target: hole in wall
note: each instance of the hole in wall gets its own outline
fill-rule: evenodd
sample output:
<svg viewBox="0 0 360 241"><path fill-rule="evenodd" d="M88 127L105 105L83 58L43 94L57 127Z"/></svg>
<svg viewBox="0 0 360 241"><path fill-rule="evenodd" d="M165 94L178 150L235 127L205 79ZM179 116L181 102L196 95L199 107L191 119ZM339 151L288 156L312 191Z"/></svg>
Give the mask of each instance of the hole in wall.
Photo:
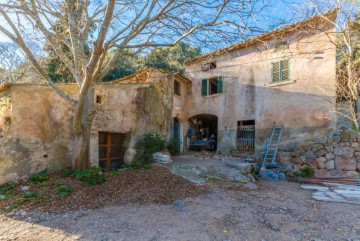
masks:
<svg viewBox="0 0 360 241"><path fill-rule="evenodd" d="M101 104L102 100L102 97L98 95L96 97L96 102L97 104Z"/></svg>

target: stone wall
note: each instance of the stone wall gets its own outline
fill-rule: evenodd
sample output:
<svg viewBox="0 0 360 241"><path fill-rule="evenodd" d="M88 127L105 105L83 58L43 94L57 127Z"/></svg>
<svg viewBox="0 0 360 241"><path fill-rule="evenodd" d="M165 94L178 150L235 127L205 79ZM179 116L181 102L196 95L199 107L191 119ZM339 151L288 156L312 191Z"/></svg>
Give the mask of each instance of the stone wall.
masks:
<svg viewBox="0 0 360 241"><path fill-rule="evenodd" d="M298 151L292 152L280 151L279 155L280 163L284 165L287 169L295 172L307 166L312 167L315 171L315 176L320 177L359 177L360 165L360 135L348 130L341 129L332 134L327 137L325 142L302 145Z"/></svg>

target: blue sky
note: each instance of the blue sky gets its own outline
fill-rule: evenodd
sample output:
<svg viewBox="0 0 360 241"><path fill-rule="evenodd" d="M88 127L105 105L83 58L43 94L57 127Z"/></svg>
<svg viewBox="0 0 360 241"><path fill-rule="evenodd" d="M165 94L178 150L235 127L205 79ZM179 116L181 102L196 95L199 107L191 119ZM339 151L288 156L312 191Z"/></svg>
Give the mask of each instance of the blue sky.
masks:
<svg viewBox="0 0 360 241"><path fill-rule="evenodd" d="M265 11L261 12L252 23L252 25L257 27L263 31L271 30L292 22L298 21L315 14L315 11L312 11L311 2L314 0L259 0L259 2L265 1L269 1L269 5L267 6ZM207 52L233 44L235 42L241 41L245 39L261 33L262 32L247 32L247 34L240 34L237 40L225 41L223 39L216 44L217 45L210 48L203 48L203 52ZM321 9L322 12L329 10L331 7L328 3L336 0L316 0L319 1L323 1L328 5ZM9 40L0 34L0 41L7 41Z"/></svg>

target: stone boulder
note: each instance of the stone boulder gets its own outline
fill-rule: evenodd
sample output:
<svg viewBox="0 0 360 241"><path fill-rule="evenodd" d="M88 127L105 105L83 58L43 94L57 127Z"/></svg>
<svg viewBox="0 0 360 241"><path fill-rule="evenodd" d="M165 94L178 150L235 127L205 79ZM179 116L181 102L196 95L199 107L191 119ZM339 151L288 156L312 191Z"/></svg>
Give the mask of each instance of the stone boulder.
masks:
<svg viewBox="0 0 360 241"><path fill-rule="evenodd" d="M325 168L328 170L336 169L335 168L335 164L334 160L329 160L331 161L327 161L325 164Z"/></svg>
<svg viewBox="0 0 360 241"><path fill-rule="evenodd" d="M336 148L335 148L333 153L334 153L335 156L349 157L353 157L353 149L350 147L338 147Z"/></svg>
<svg viewBox="0 0 360 241"><path fill-rule="evenodd" d="M356 169L356 159L352 158L349 158L337 156L335 159L335 165L336 169L339 169L347 171L355 171Z"/></svg>
<svg viewBox="0 0 360 241"><path fill-rule="evenodd" d="M305 155L306 159L310 160L315 159L317 158L316 154L312 151L308 150L310 151L307 151Z"/></svg>
<svg viewBox="0 0 360 241"><path fill-rule="evenodd" d="M359 173L356 171L348 171L342 176L346 177L353 178L359 178Z"/></svg>
<svg viewBox="0 0 360 241"><path fill-rule="evenodd" d="M328 150L324 148L317 150L315 153L317 157L321 157L328 153Z"/></svg>
<svg viewBox="0 0 360 241"><path fill-rule="evenodd" d="M206 173L203 173L203 175L205 174L205 176L215 178L215 177L219 177L223 179L227 179L228 181L235 182L249 182L249 178L239 172L240 171L236 169L231 167L226 166L224 167L215 167L209 168L208 172Z"/></svg>
<svg viewBox="0 0 360 241"><path fill-rule="evenodd" d="M224 162L226 166L228 166L237 169L241 174L245 174L250 173L252 168L253 164L250 163L246 163L240 162L236 160L225 160Z"/></svg>
<svg viewBox="0 0 360 241"><path fill-rule="evenodd" d="M171 154L168 152L162 151L164 152L157 152L153 154L154 162L156 163L163 164L167 164L172 163L173 160L171 158Z"/></svg>
<svg viewBox="0 0 360 241"><path fill-rule="evenodd" d="M335 155L332 153L327 153L325 156L326 160L331 160L335 159Z"/></svg>
<svg viewBox="0 0 360 241"><path fill-rule="evenodd" d="M326 159L324 157L320 157L316 159L317 164L317 168L321 169L325 169L325 167Z"/></svg>
<svg viewBox="0 0 360 241"><path fill-rule="evenodd" d="M249 182L245 184L242 186L244 189L250 190L254 190L258 189L258 186L252 182Z"/></svg>

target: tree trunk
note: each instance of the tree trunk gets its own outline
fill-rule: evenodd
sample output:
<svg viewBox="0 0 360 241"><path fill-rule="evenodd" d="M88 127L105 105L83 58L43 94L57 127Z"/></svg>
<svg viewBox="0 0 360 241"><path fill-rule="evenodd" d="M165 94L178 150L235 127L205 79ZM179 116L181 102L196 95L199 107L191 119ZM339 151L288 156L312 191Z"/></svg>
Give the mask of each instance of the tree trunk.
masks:
<svg viewBox="0 0 360 241"><path fill-rule="evenodd" d="M75 133L73 149L72 168L80 169L84 169L89 168L90 164L90 145L91 129L93 121L95 115L94 94L94 87L90 87L88 93L86 97L85 106L84 110L82 111L81 122L81 128L80 133L76 134ZM74 130L76 127L74 123L74 125Z"/></svg>

